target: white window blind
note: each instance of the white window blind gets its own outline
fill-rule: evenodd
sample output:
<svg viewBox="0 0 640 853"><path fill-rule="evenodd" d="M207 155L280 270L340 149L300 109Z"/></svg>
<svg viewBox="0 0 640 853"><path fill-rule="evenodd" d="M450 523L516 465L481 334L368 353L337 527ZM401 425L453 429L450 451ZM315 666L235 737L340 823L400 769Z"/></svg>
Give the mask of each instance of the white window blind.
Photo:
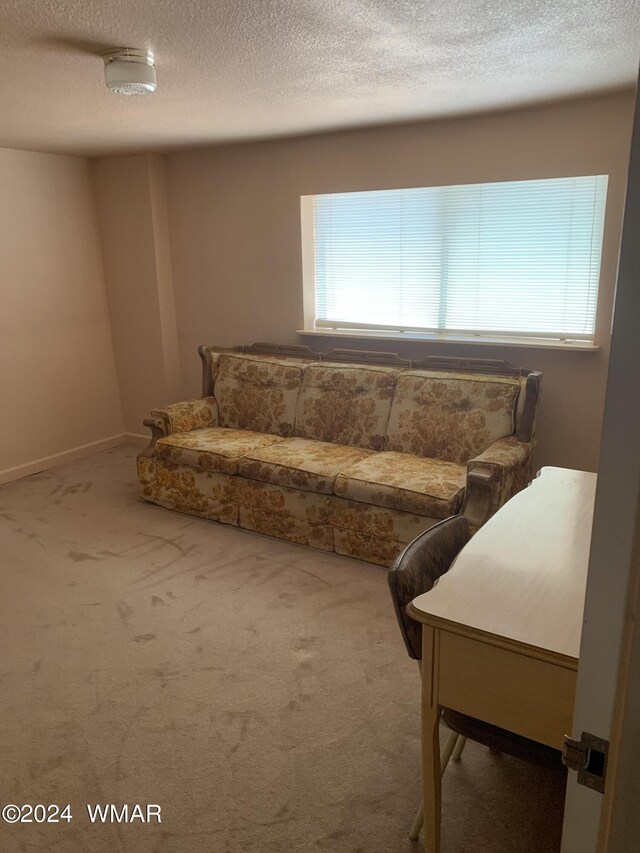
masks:
<svg viewBox="0 0 640 853"><path fill-rule="evenodd" d="M313 242L316 327L449 332L471 334L593 340L607 184L607 175L324 195L313 196Z"/></svg>

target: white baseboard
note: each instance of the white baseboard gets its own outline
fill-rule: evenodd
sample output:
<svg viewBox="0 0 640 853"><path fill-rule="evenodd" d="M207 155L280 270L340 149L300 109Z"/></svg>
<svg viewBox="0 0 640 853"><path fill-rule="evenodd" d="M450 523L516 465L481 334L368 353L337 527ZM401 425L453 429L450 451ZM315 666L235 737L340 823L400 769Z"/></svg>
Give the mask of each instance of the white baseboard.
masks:
<svg viewBox="0 0 640 853"><path fill-rule="evenodd" d="M124 437L126 442L138 446L143 447L147 445L150 441L150 435L146 435L129 432L125 432Z"/></svg>
<svg viewBox="0 0 640 853"><path fill-rule="evenodd" d="M31 461L8 469L0 470L0 484L16 480L83 457L99 451L108 449L121 444L125 441L125 434L123 433L73 448L69 450Z"/></svg>

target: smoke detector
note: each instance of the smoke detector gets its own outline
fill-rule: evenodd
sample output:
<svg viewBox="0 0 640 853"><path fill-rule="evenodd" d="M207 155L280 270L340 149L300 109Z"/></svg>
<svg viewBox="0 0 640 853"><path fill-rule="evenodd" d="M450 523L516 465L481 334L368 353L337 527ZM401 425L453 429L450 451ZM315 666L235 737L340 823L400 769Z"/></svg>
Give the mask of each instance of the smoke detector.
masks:
<svg viewBox="0 0 640 853"><path fill-rule="evenodd" d="M105 66L105 84L112 92L123 95L144 95L153 93L156 89L157 85L154 56L150 50L129 48L116 48L106 51L103 55Z"/></svg>

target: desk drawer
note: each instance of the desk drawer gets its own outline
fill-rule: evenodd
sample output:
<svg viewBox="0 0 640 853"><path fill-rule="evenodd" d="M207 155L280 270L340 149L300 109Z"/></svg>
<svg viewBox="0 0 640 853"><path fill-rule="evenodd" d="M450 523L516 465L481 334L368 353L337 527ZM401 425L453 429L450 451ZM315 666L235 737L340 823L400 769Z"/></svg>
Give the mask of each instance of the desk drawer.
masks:
<svg viewBox="0 0 640 853"><path fill-rule="evenodd" d="M577 672L568 668L439 629L436 675L438 704L478 718L561 750L563 736L571 731L576 686Z"/></svg>

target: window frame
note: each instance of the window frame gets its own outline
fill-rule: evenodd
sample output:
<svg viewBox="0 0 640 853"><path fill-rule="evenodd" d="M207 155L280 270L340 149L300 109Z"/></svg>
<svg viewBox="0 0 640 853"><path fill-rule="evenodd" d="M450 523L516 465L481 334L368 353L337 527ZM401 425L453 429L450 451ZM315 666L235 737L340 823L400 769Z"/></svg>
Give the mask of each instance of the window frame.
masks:
<svg viewBox="0 0 640 853"><path fill-rule="evenodd" d="M340 322L328 320L318 320L316 316L315 224L314 219L314 200L319 193L300 196L302 269L303 309L303 327L295 331L302 336L311 336L368 340L410 341L535 348L592 352L599 351L601 347L597 342L602 271L607 219L608 193L606 190L604 219L593 336L574 336L543 332L528 335L518 332L511 333L504 330L492 330L474 331L455 329L385 326L353 322ZM344 192L375 192L379 190L344 190ZM553 180L554 177L523 179L524 180ZM554 176L559 179L572 176ZM606 175L609 182L611 175Z"/></svg>

